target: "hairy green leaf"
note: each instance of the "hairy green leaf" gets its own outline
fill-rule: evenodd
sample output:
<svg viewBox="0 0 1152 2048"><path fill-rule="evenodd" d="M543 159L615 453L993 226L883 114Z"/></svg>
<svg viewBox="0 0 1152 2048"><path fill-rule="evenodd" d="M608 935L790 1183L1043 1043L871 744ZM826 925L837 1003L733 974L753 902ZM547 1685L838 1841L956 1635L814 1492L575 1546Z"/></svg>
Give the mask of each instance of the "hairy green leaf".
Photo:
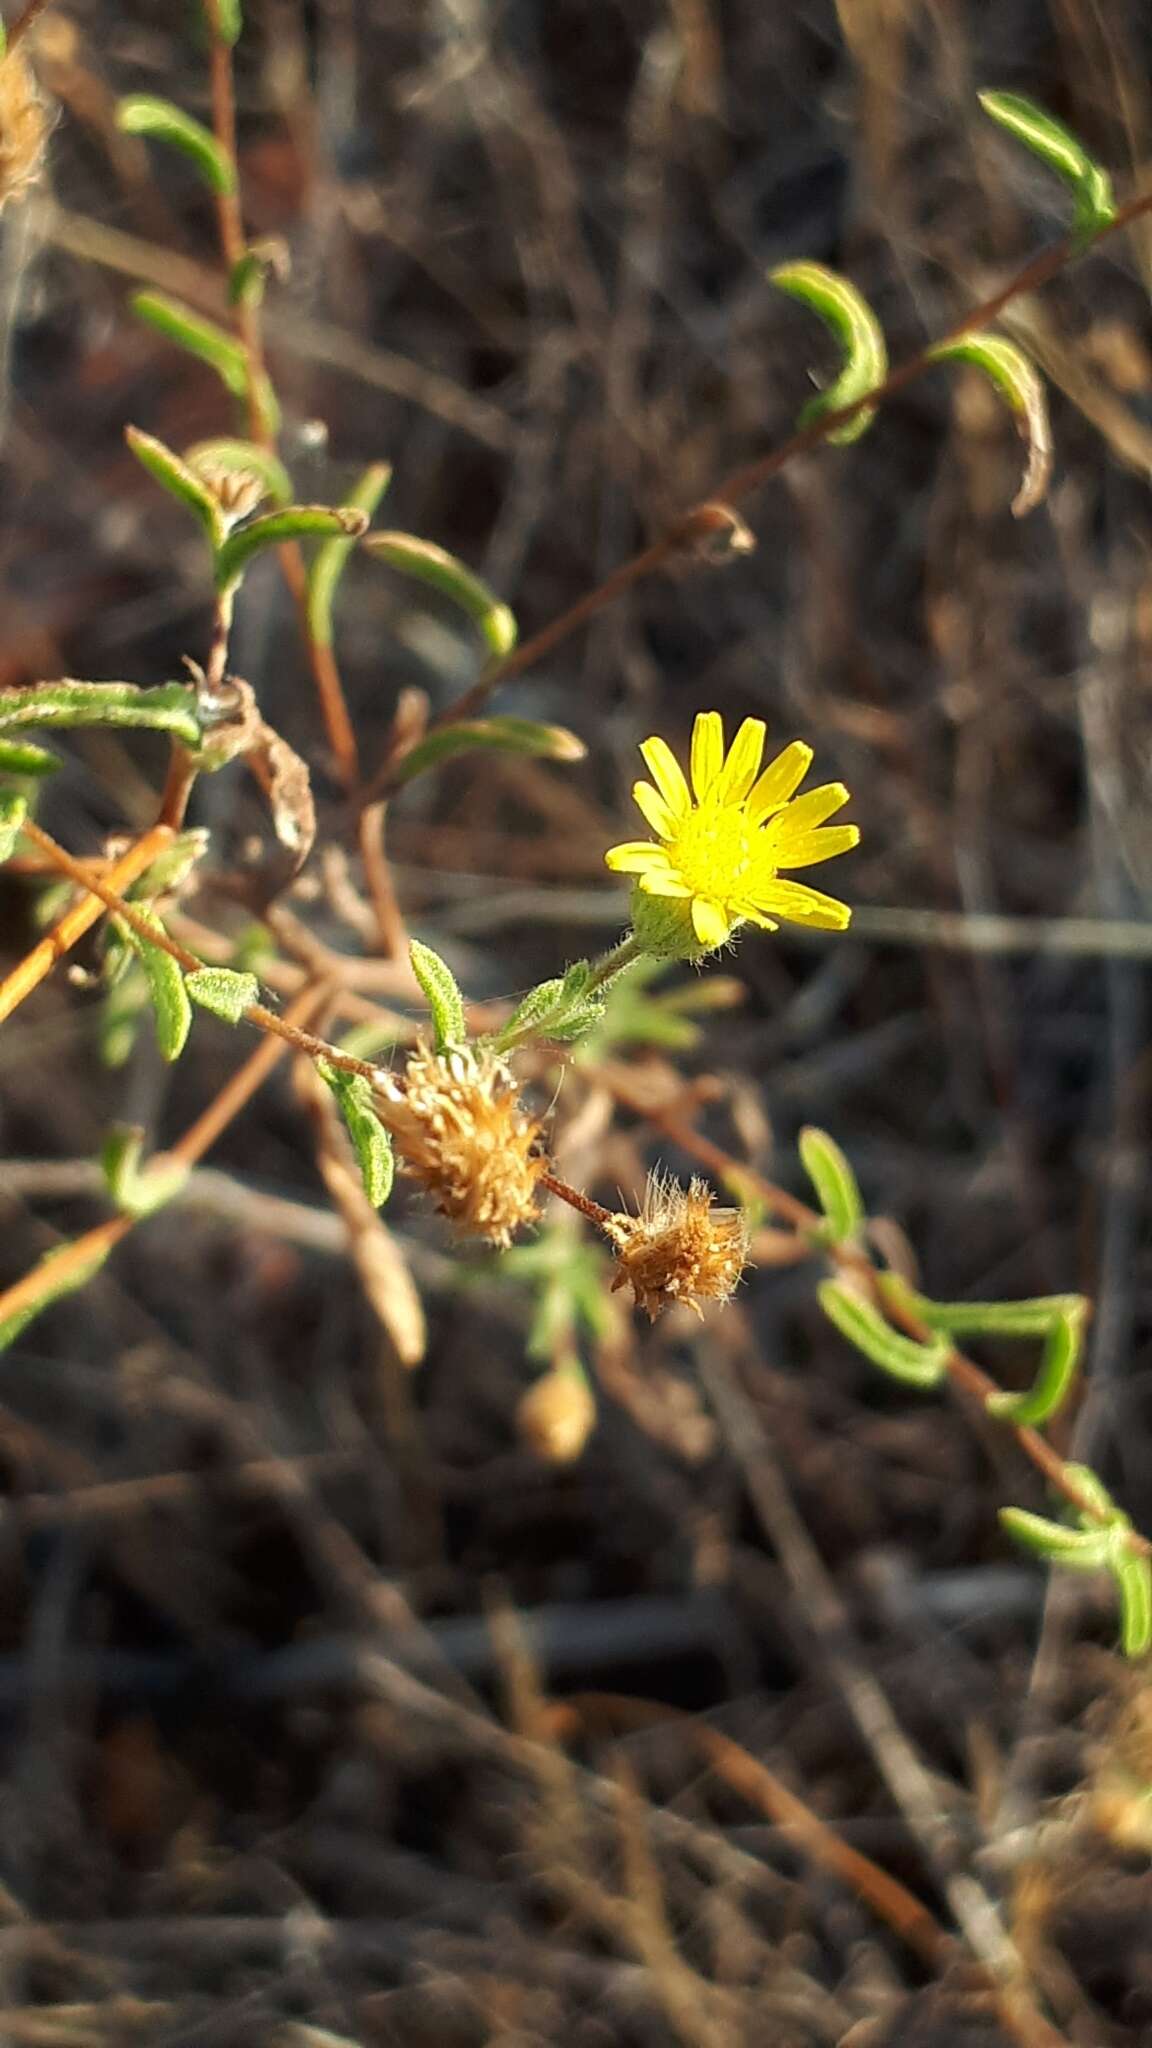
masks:
<svg viewBox="0 0 1152 2048"><path fill-rule="evenodd" d="M219 967L204 967L185 976L185 986L188 994L196 1004L232 1025L238 1024L247 1010L259 1001L259 984L255 974Z"/></svg>
<svg viewBox="0 0 1152 2048"><path fill-rule="evenodd" d="M364 544L367 549L397 570L439 591L462 610L477 627L493 656L500 659L510 653L517 640L517 625L513 614L478 576L445 550L434 543L400 532L373 533Z"/></svg>
<svg viewBox="0 0 1152 2048"><path fill-rule="evenodd" d="M150 729L167 732L190 746L198 745L201 737L191 690L182 683L146 688L123 682L97 683L66 678L25 688L0 688L0 731L6 732L23 727L63 728L89 726Z"/></svg>
<svg viewBox="0 0 1152 2048"><path fill-rule="evenodd" d="M894 1330L871 1304L840 1282L828 1279L819 1286L818 1293L821 1307L840 1333L872 1362L894 1377L906 1383L926 1388L937 1385L946 1373L948 1342L942 1338L928 1345L922 1345Z"/></svg>
<svg viewBox="0 0 1152 2048"><path fill-rule="evenodd" d="M249 381L248 359L242 344L222 327L164 293L149 290L135 293L131 301L133 311L152 328L212 368L232 395L240 399L247 398ZM265 376L259 385L258 398L266 419L273 428L279 423L279 406L271 383Z"/></svg>
<svg viewBox="0 0 1152 2048"><path fill-rule="evenodd" d="M801 1160L816 1192L828 1229L828 1240L835 1245L856 1239L866 1218L866 1213L854 1173L844 1153L829 1135L816 1127L809 1126L801 1131L798 1142Z"/></svg>
<svg viewBox="0 0 1152 2048"><path fill-rule="evenodd" d="M937 345L928 351L930 361L958 361L974 366L985 374L1008 405L1028 452L1025 474L1011 507L1014 517L1022 517L1042 502L1051 479L1053 452L1045 385L1035 365L1017 344L1001 336L979 332Z"/></svg>
<svg viewBox="0 0 1152 2048"><path fill-rule="evenodd" d="M1152 1647L1152 1565L1147 1556L1130 1551L1113 1561L1112 1570L1120 1608L1122 1649L1128 1658L1135 1659L1145 1656Z"/></svg>
<svg viewBox="0 0 1152 2048"><path fill-rule="evenodd" d="M0 773L22 776L40 777L55 771L61 764L59 758L48 750L29 743L19 743L0 741Z"/></svg>
<svg viewBox="0 0 1152 2048"><path fill-rule="evenodd" d="M986 1404L989 1413L1016 1425L1035 1427L1051 1419L1063 1405L1071 1390L1081 1358L1088 1305L1083 1296L1055 1297L1051 1318L1046 1331L1039 1370L1031 1389L1021 1394L998 1392L988 1397Z"/></svg>
<svg viewBox="0 0 1152 2048"><path fill-rule="evenodd" d="M215 573L218 590L225 591L234 588L254 555L264 548L309 537L338 535L355 539L365 528L368 519L364 513L353 508L332 508L309 505L291 505L256 519L230 536L218 550Z"/></svg>
<svg viewBox="0 0 1152 2048"><path fill-rule="evenodd" d="M1115 219L1116 207L1109 173L1086 150L1077 137L1036 102L1020 94L986 90L978 95L982 109L1025 146L1064 181L1075 201L1073 231L1078 238L1090 237Z"/></svg>
<svg viewBox="0 0 1152 2048"><path fill-rule="evenodd" d="M125 438L129 447L143 466L161 486L193 512L206 532L214 549L224 540L226 528L218 501L193 466L157 439L132 426L125 428Z"/></svg>
<svg viewBox="0 0 1152 2048"><path fill-rule="evenodd" d="M392 1188L395 1166L390 1135L375 1111L371 1084L366 1077L350 1073L323 1060L317 1062L317 1070L335 1095L358 1162L366 1196L374 1208L380 1208L387 1200Z"/></svg>
<svg viewBox="0 0 1152 2048"><path fill-rule="evenodd" d="M308 623L312 637L320 645L331 646L333 636L332 613L336 591L355 540L342 537L326 541L315 552L308 572ZM392 466L386 463L376 463L367 468L345 501L345 508L362 512L370 520L386 492L392 476Z"/></svg>
<svg viewBox="0 0 1152 2048"><path fill-rule="evenodd" d="M153 1010L157 1043L162 1056L168 1063L177 1060L184 1049L192 1022L192 1009L179 963L161 946L146 939L134 928L121 919L116 919L117 928L139 957L147 978ZM142 912L149 924L163 932L160 920Z"/></svg>
<svg viewBox="0 0 1152 2048"><path fill-rule="evenodd" d="M186 1182L190 1168L182 1161L152 1162L142 1167L144 1132L139 1126L115 1125L108 1132L101 1151L101 1165L110 1194L120 1212L138 1220L151 1214L172 1199Z"/></svg>
<svg viewBox="0 0 1152 2048"><path fill-rule="evenodd" d="M462 994L449 967L434 950L414 939L410 945L410 958L415 977L428 1003L433 1022L436 1050L442 1052L453 1046L463 1044L467 1038Z"/></svg>
<svg viewBox="0 0 1152 2048"><path fill-rule="evenodd" d="M15 852L21 828L28 814L29 807L27 799L19 793L0 791L0 863L8 861Z"/></svg>
<svg viewBox="0 0 1152 2048"><path fill-rule="evenodd" d="M43 1290L32 1304L0 1321L0 1351L7 1349L30 1323L52 1304L70 1294L81 1290L101 1269L109 1254L109 1248L103 1248L66 1274L56 1270L64 1265L73 1250L71 1244L63 1244L44 1255L34 1270L43 1277Z"/></svg>
<svg viewBox="0 0 1152 2048"><path fill-rule="evenodd" d="M480 748L555 760L572 761L586 757L586 745L566 727L510 716L494 716L483 719L460 721L436 729L409 751L395 770L395 781L400 786L452 758Z"/></svg>
<svg viewBox="0 0 1152 2048"><path fill-rule="evenodd" d="M236 190L235 166L209 130L166 99L142 94L121 98L116 111L117 125L125 132L163 142L177 149L189 159L212 190L221 194L230 194Z"/></svg>
<svg viewBox="0 0 1152 2048"><path fill-rule="evenodd" d="M813 310L837 338L844 353L840 375L801 411L798 422L801 427L859 401L884 382L888 372L887 346L881 326L868 303L849 281L821 264L810 261L797 261L769 271L769 281ZM845 444L860 438L875 417L876 405L867 405L827 436L832 443Z"/></svg>
<svg viewBox="0 0 1152 2048"><path fill-rule="evenodd" d="M1108 1565L1114 1545L1109 1528L1076 1529L1015 1507L1006 1507L999 1510L998 1519L1005 1530L1015 1541L1047 1562L1062 1568L1089 1572L1103 1569Z"/></svg>

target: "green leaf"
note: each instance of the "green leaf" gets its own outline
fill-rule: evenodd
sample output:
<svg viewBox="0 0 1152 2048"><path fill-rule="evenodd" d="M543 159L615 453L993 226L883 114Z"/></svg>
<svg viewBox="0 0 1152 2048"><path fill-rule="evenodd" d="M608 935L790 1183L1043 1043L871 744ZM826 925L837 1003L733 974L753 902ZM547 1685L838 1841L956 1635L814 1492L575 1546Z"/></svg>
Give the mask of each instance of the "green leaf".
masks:
<svg viewBox="0 0 1152 2048"><path fill-rule="evenodd" d="M203 472L230 475L253 474L263 483L267 497L280 506L291 502L293 486L287 470L274 452L248 440L230 437L215 437L200 442L184 451L183 462L200 479Z"/></svg>
<svg viewBox="0 0 1152 2048"><path fill-rule="evenodd" d="M55 771L61 764L59 758L48 750L29 743L0 742L0 772L17 776L31 776L40 777Z"/></svg>
<svg viewBox="0 0 1152 2048"><path fill-rule="evenodd" d="M146 903L157 897L179 888L208 850L211 835L207 827L187 828L175 836L171 842L125 892L128 901Z"/></svg>
<svg viewBox="0 0 1152 2048"><path fill-rule="evenodd" d="M435 589L463 610L480 632L492 655L499 659L509 654L515 645L518 631L513 612L495 596L486 584L454 556L433 543L398 531L372 534L363 545L394 568Z"/></svg>
<svg viewBox="0 0 1152 2048"><path fill-rule="evenodd" d="M45 1276L44 1292L33 1303L0 1321L0 1352L9 1347L26 1327L47 1308L67 1295L80 1290L99 1272L109 1255L110 1247L104 1247L67 1275L55 1275L52 1269L68 1257L72 1249L70 1243L56 1247L39 1261L35 1271Z"/></svg>
<svg viewBox="0 0 1152 2048"><path fill-rule="evenodd" d="M809 1126L800 1131L799 1148L802 1163L816 1191L820 1206L828 1227L828 1241L834 1244L848 1243L857 1237L866 1219L866 1212L853 1171L844 1153L829 1135L816 1127Z"/></svg>
<svg viewBox="0 0 1152 2048"><path fill-rule="evenodd" d="M153 1011L157 1043L163 1058L173 1063L183 1051L191 1025L192 1010L180 964L161 946L152 943L121 919L116 919L117 927L141 960L148 982ZM160 920L141 912L158 931L163 931Z"/></svg>
<svg viewBox="0 0 1152 2048"><path fill-rule="evenodd" d="M239 40L243 27L241 0L215 0L215 27L213 20L213 12L209 7L204 8L206 24L210 35L229 47L233 47Z"/></svg>
<svg viewBox="0 0 1152 2048"><path fill-rule="evenodd" d="M460 721L436 729L409 751L398 766L393 779L398 787L452 758L479 748L563 761L583 760L587 751L585 744L566 727L510 716L495 716L483 719Z"/></svg>
<svg viewBox="0 0 1152 2048"><path fill-rule="evenodd" d="M1091 1572L1108 1567L1114 1544L1110 1529L1106 1528L1078 1530L1018 1508L1007 1507L998 1510L998 1519L1005 1530L1015 1541L1047 1562L1062 1568Z"/></svg>
<svg viewBox="0 0 1152 2048"><path fill-rule="evenodd" d="M0 863L7 862L15 852L21 829L29 809L28 801L23 795L13 792L0 791Z"/></svg>
<svg viewBox="0 0 1152 2048"><path fill-rule="evenodd" d="M466 1041L466 1028L462 995L450 969L438 954L417 940L410 943L410 958L415 977L428 1003L432 1016L437 1051L441 1052Z"/></svg>
<svg viewBox="0 0 1152 2048"><path fill-rule="evenodd" d="M1046 1332L1040 1366L1032 1387L1025 1393L998 1392L988 1397L986 1406L989 1414L1019 1426L1037 1426L1047 1421L1059 1411L1070 1393L1081 1358L1088 1305L1083 1296L1055 1297L1051 1318Z"/></svg>
<svg viewBox="0 0 1152 2048"><path fill-rule="evenodd" d="M892 1329L875 1307L838 1281L828 1279L819 1286L818 1293L821 1307L840 1333L872 1362L894 1377L908 1384L928 1388L939 1383L946 1371L948 1352L947 1340L939 1339L928 1345L921 1345Z"/></svg>
<svg viewBox="0 0 1152 2048"><path fill-rule="evenodd" d="M801 261L779 266L768 273L770 282L811 308L839 340L845 357L838 377L802 410L798 423L801 427L860 400L886 380L889 357L883 332L870 306L853 285L837 273L814 261ZM877 408L863 405L853 418L829 433L829 441L843 445L859 438L869 427Z"/></svg>
<svg viewBox="0 0 1152 2048"><path fill-rule="evenodd" d="M138 1220L149 1215L172 1199L187 1181L189 1169L182 1161L164 1164L151 1163L147 1168L141 1169L144 1134L139 1126L114 1125L107 1134L101 1151L101 1165L110 1194L120 1212Z"/></svg>
<svg viewBox="0 0 1152 2048"><path fill-rule="evenodd" d="M1065 1462L1063 1469L1064 1476L1087 1502L1091 1512L1077 1510L1082 1526L1093 1527L1103 1520L1111 1526L1127 1524L1127 1519L1118 1508L1101 1480L1092 1468L1079 1463Z"/></svg>
<svg viewBox="0 0 1152 2048"><path fill-rule="evenodd" d="M316 550L309 569L307 605L309 629L314 642L329 647L333 639L332 611L336 591L354 543L351 539L337 538L326 542ZM370 521L389 485L392 474L392 465L378 462L367 468L345 501L345 508L362 511Z"/></svg>
<svg viewBox="0 0 1152 2048"><path fill-rule="evenodd" d="M979 94L979 102L984 111L1024 145L1062 179L1072 193L1075 203L1073 230L1078 239L1091 236L1110 223L1117 213L1109 173L1087 152L1078 138L1037 103L1022 95L988 90Z"/></svg>
<svg viewBox="0 0 1152 2048"><path fill-rule="evenodd" d="M191 465L157 439L132 426L125 428L125 438L130 448L142 465L161 486L193 512L206 532L214 549L222 543L226 529L217 499Z"/></svg>
<svg viewBox="0 0 1152 2048"><path fill-rule="evenodd" d="M1034 364L1017 344L1000 336L979 332L931 348L926 354L931 361L960 361L980 369L1007 403L1028 452L1025 474L1011 507L1014 517L1022 517L1043 501L1051 477L1053 452L1045 386Z"/></svg>
<svg viewBox="0 0 1152 2048"><path fill-rule="evenodd" d="M263 302L269 279L285 280L290 273L290 254L286 243L278 236L267 236L249 245L233 267L228 282L228 302L233 305L259 306Z"/></svg>
<svg viewBox="0 0 1152 2048"><path fill-rule="evenodd" d="M146 136L176 148L189 158L210 188L218 194L232 194L236 188L235 166L209 130L169 101L149 95L132 95L120 100L116 112L117 125L125 133Z"/></svg>
<svg viewBox="0 0 1152 2048"><path fill-rule="evenodd" d="M105 1066L113 1070L123 1067L132 1053L145 1013L150 1008L147 979L138 959L125 948L120 947L125 959L124 971L114 972L108 980L101 1010L98 1032L100 1058Z"/></svg>
<svg viewBox="0 0 1152 2048"><path fill-rule="evenodd" d="M332 508L308 505L291 505L254 520L228 538L217 553L215 574L218 591L227 591L236 585L254 555L264 548L316 535L327 537L334 535L356 538L367 526L367 516L354 508Z"/></svg>
<svg viewBox="0 0 1152 2048"><path fill-rule="evenodd" d="M1112 1571L1120 1606L1122 1647L1125 1655L1133 1659L1144 1657L1152 1646L1152 1565L1147 1556L1130 1551L1113 1562Z"/></svg>
<svg viewBox="0 0 1152 2048"><path fill-rule="evenodd" d="M232 395L242 400L248 396L249 367L246 353L241 343L223 328L161 292L142 291L132 295L132 310L152 328L212 368ZM272 428L279 423L279 406L270 382L265 376L260 383L258 394L261 410Z"/></svg>
<svg viewBox="0 0 1152 2048"><path fill-rule="evenodd" d="M365 1076L355 1075L322 1060L317 1062L317 1070L335 1095L358 1162L366 1196L374 1208L380 1208L388 1199L394 1180L394 1157L390 1136L375 1111L371 1084Z"/></svg>
<svg viewBox="0 0 1152 2048"><path fill-rule="evenodd" d="M144 728L168 732L191 747L199 744L201 736L193 695L186 684L170 684L146 688L123 682L97 683L67 678L23 688L0 688L0 733L23 727L65 728L91 726L118 728Z"/></svg>
<svg viewBox="0 0 1152 2048"><path fill-rule="evenodd" d="M218 967L206 967L185 975L184 984L188 994L196 1004L232 1025L238 1024L247 1010L259 1001L259 984L255 974Z"/></svg>
<svg viewBox="0 0 1152 2048"><path fill-rule="evenodd" d="M504 1049L529 1037L555 1038L564 1036L575 1011L587 1007L582 1000L592 973L588 960L580 960L571 964L563 976L543 982L525 996L497 1036L496 1045ZM604 1003L594 996L597 1018L603 1011Z"/></svg>

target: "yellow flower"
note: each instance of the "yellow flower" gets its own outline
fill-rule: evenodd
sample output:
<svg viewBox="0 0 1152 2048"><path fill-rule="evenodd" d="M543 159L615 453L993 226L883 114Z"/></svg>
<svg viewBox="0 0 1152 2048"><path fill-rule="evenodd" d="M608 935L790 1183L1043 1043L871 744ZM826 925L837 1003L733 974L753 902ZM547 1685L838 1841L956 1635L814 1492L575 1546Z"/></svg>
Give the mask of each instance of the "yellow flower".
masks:
<svg viewBox="0 0 1152 2048"><path fill-rule="evenodd" d="M695 939L706 949L721 945L742 921L773 930L779 918L818 929L844 930L852 916L848 905L802 883L780 878L779 870L808 867L855 847L860 836L856 825L825 825L849 798L844 784L832 783L795 795L812 759L812 748L794 740L761 772L766 727L762 719L746 718L726 755L721 715L706 711L696 716L691 747L691 789L668 744L659 737L648 738L640 749L654 782L636 782L633 797L661 843L633 841L614 846L605 856L609 869L636 875L643 893L688 903Z"/></svg>

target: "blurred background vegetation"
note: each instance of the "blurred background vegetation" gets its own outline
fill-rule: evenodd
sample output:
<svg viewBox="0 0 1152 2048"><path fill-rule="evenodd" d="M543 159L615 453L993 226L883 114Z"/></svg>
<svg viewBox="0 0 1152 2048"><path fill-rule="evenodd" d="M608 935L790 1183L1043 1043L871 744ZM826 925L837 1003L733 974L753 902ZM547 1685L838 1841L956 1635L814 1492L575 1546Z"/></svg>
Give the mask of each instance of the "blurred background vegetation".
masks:
<svg viewBox="0 0 1152 2048"><path fill-rule="evenodd" d="M1005 2040L1129 2048L1152 2039L1152 1715L1140 1679L1117 1672L1110 1606L1087 1581L1051 1592L996 1531L998 1502L1034 1496L1002 1443L944 1401L889 1389L821 1321L808 1267L752 1270L735 1306L701 1326L616 1313L584 1341L598 1373L599 1423L577 1463L548 1464L516 1433L540 1284L459 1254L415 1202L395 1216L430 1321L427 1361L406 1375L350 1264L290 1078L280 1071L225 1135L186 1199L131 1236L94 1286L35 1323L3 1368L0 1647L0 2032L36 2044L405 2044L991 2048ZM756 550L650 578L501 693L497 707L570 725L589 747L576 766L474 756L400 799L389 828L405 915L479 1002L506 997L617 936L624 903L602 851L628 834L636 740L659 730L682 752L697 708L761 717L850 786L863 840L834 883L858 908L846 940L782 932L666 986L723 984L694 1044L612 1048L635 1098L693 1078L703 1129L800 1193L794 1136L809 1121L832 1129L937 1296L1093 1295L1090 1390L1063 1448L1095 1463L1139 1526L1152 1529L1149 1200L1151 230L1146 222L1004 316L1050 379L1057 466L1046 506L1014 521L1021 446L987 386L941 368L888 402L862 442L798 458L746 509ZM978 110L982 86L1027 91L1070 124L1129 192L1152 176L1152 19L1138 0L251 0L236 62L245 220L290 253L266 326L299 495L337 503L370 459L393 464L386 521L442 543L483 574L532 633L789 428L832 354L810 315L765 282L771 266L803 255L847 273L878 310L899 361L1063 229L1065 198ZM206 53L190 8L70 3L44 12L30 48L55 120L46 175L0 222L5 347L0 684L63 674L159 683L203 651L210 615L200 541L124 448L127 421L179 447L232 426L218 381L131 316L141 284L221 306L212 203L185 164L116 128L122 93L161 93L208 120ZM206 1023L177 1070L162 1069L145 1032L120 1068L100 1063L100 997L58 974L5 1029L0 1049L0 1280L102 1212L90 1164L113 1117L172 1138L236 1064L235 1039ZM449 610L365 558L343 582L337 640L364 761L378 757L401 689L450 703L477 659ZM233 656L271 721L311 763L327 853L289 903L321 937L355 950L340 914L346 824L289 598L271 560L246 585ZM150 818L163 749L108 733L78 739L41 815L79 853ZM605 1198L685 1159L586 1074L561 1092L568 1158ZM981 1975L999 1952L902 1936L875 1896L876 1875L894 1877L950 1928L963 1882L982 1886L1026 1971L1025 2017ZM590 1718L568 1767L550 1699L592 1690L701 1714L731 1751L667 1727L608 1738ZM196 795L222 863L266 830L258 792L228 773ZM837 1874L796 1846L779 1786L868 1862ZM34 893L6 878L0 900L6 954L33 937ZM882 1704L867 1742L847 1702Z"/></svg>

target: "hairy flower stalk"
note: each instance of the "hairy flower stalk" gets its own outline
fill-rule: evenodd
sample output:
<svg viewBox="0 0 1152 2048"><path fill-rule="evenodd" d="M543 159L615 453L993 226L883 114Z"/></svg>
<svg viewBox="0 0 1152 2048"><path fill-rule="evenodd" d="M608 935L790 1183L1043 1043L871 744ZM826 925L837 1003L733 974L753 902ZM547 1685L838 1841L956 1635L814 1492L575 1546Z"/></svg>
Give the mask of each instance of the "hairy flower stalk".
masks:
<svg viewBox="0 0 1152 2048"><path fill-rule="evenodd" d="M441 1211L464 1233L481 1237L505 1249L518 1231L538 1216L538 1183L548 1164L540 1141L541 1125L520 1105L513 1077L506 1063L491 1051L459 1047L438 1054L422 1046L413 1053L401 1075L380 1074L376 1086L376 1108L393 1139L401 1170L422 1185Z"/></svg>
<svg viewBox="0 0 1152 2048"><path fill-rule="evenodd" d="M630 1285L636 1302L654 1320L661 1309L682 1302L700 1316L703 1300L725 1301L733 1294L747 1262L749 1238L745 1219L738 1209L714 1206L711 1188L703 1179L694 1176L686 1190L669 1177L656 1173L649 1177L640 1214L614 1213L600 1225L616 1248L617 1268L612 1291Z"/></svg>
<svg viewBox="0 0 1152 2048"><path fill-rule="evenodd" d="M826 822L849 798L844 784L833 783L796 795L813 757L810 746L794 740L761 773L766 727L760 719L746 718L726 754L721 715L709 711L696 716L691 747L691 787L665 740L648 738L640 749L654 781L637 781L632 795L659 842L624 842L604 856L610 869L639 877L632 904L637 936L659 955L686 957L721 946L744 921L772 931L781 919L817 929L845 930L852 916L848 905L807 885L781 878L779 870L806 868L853 848L860 838L856 825L827 826Z"/></svg>

